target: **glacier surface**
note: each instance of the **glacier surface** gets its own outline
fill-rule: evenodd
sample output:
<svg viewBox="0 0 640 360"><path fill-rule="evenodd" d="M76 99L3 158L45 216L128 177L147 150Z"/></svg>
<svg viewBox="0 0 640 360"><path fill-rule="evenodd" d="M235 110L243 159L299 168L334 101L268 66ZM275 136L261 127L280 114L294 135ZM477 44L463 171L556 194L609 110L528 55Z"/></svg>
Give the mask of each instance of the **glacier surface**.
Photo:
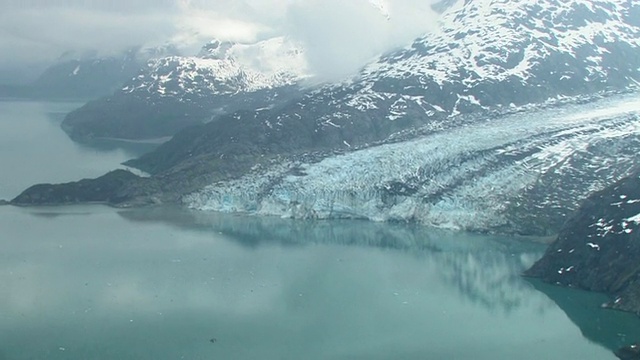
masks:
<svg viewBox="0 0 640 360"><path fill-rule="evenodd" d="M238 179L216 183L184 197L183 201L191 208L210 211L250 213L295 218L353 218L380 221L410 221L439 227L475 231L498 231L540 234L562 224L566 216L590 193L601 189L628 174L637 163L637 154L640 150L640 95L631 93L586 104L570 105L538 111L527 111L497 118L487 118L402 142L385 144L326 158L316 163L291 162L260 168Z"/></svg>

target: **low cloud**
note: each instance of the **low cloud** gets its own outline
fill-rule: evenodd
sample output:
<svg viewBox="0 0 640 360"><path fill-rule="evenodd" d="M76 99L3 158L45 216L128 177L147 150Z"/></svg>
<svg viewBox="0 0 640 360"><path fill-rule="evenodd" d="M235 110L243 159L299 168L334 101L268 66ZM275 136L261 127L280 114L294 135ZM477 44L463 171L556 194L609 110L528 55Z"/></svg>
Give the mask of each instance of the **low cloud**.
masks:
<svg viewBox="0 0 640 360"><path fill-rule="evenodd" d="M345 1L339 0L301 0L291 5L287 15L288 32L304 44L307 52L311 68L322 78L329 80L337 80L355 72L365 63L380 54L394 48L408 45L415 38L434 28L437 18L436 14L431 10L428 2L409 0L398 0L391 2L360 0Z"/></svg>
<svg viewBox="0 0 640 360"><path fill-rule="evenodd" d="M388 49L409 44L411 40L435 27L436 15L430 10L430 1L420 0L226 0L93 0L50 1L46 0L4 0L0 6L0 68L14 68L52 62L63 53L70 51L82 52L95 51L104 55L114 54L134 46L155 46L171 42L187 53L195 53L203 43L213 38L244 42L250 42L277 35L286 35L302 43L307 52L311 69L323 79L334 80L354 72L365 62Z"/></svg>

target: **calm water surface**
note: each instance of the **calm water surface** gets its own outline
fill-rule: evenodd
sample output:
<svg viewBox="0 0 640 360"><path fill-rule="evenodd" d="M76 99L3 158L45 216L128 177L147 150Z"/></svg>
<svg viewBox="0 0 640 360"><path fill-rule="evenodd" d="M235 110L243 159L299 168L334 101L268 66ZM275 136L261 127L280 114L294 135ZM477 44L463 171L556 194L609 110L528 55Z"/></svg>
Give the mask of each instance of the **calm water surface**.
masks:
<svg viewBox="0 0 640 360"><path fill-rule="evenodd" d="M55 183L73 181L83 178L100 176L110 169L125 168L120 163L149 151L154 145L103 142L90 147L73 143L61 129L60 126L65 114L83 105L80 103L11 101L0 101L0 199L10 199L16 196L27 187L36 183Z"/></svg>
<svg viewBox="0 0 640 360"><path fill-rule="evenodd" d="M603 296L548 286L523 279L517 275L540 256L545 247L507 237L470 235L408 226L351 221L310 222L199 213L169 208L118 210L96 205L47 208L0 207L0 359L479 359L615 359L610 350L640 338L640 323L635 316L599 309ZM105 172L135 154L133 150L113 149L96 150L72 144L57 128L57 120L46 115L68 109L69 104L0 103L1 197L9 198L34 181L68 181Z"/></svg>

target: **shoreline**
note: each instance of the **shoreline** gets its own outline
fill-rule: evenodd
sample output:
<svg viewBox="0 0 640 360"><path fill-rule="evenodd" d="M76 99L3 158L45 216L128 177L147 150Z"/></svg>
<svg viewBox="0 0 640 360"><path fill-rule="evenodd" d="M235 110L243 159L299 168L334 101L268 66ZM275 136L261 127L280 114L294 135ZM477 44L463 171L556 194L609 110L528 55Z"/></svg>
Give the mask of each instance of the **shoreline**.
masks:
<svg viewBox="0 0 640 360"><path fill-rule="evenodd" d="M167 136L163 137L144 139L131 139L123 138L101 137L97 137L89 139L89 143L96 141L99 142L117 142L133 144L143 144L156 145L160 145L172 139L173 136Z"/></svg>

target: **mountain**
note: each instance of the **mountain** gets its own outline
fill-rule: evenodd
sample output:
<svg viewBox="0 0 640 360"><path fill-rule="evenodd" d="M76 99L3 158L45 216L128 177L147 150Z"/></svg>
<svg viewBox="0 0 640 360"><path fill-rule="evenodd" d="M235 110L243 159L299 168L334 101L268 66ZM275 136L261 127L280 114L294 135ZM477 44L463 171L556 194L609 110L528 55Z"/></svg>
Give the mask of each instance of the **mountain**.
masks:
<svg viewBox="0 0 640 360"><path fill-rule="evenodd" d="M442 0L432 3L431 8L436 12L441 14L446 12L455 6L460 4L464 2L464 0Z"/></svg>
<svg viewBox="0 0 640 360"><path fill-rule="evenodd" d="M69 53L63 54L56 63L50 66L33 82L27 85L17 86L4 86L0 92L5 96L40 99L94 99L111 93L139 72L146 62L155 56L164 56L177 51L172 46L153 48L135 48L129 49L117 55L107 56L101 56L94 53L81 54Z"/></svg>
<svg viewBox="0 0 640 360"><path fill-rule="evenodd" d="M306 63L301 49L287 39L279 37L248 45L228 42L213 41L203 47L198 56L172 56L151 60L143 70L110 96L91 102L69 114L63 123L63 128L73 139L82 140L98 137L137 139L171 136L184 127L210 121L221 115L243 109L255 109L273 107L299 94L301 81L306 77Z"/></svg>
<svg viewBox="0 0 640 360"><path fill-rule="evenodd" d="M525 273L530 276L538 277L550 283L607 293L613 297L612 301L604 306L615 309L634 312L640 315L640 269L638 262L640 255L640 176L637 172L613 185L591 195L564 226L557 239L548 249L542 259Z"/></svg>
<svg viewBox="0 0 640 360"><path fill-rule="evenodd" d="M346 217L394 221L412 221L458 229L540 235L553 235L585 196L629 175L640 150L638 95L619 95L635 87L640 79L640 28L637 23L638 3L619 0L596 1L522 0L467 0L448 8L442 17L439 31L422 36L407 47L390 52L364 68L359 75L342 83L326 85L273 108L239 111L206 124L185 129L155 151L128 163L154 175L121 188L117 197L126 203L179 201L198 209L246 212L293 217L333 218Z"/></svg>

